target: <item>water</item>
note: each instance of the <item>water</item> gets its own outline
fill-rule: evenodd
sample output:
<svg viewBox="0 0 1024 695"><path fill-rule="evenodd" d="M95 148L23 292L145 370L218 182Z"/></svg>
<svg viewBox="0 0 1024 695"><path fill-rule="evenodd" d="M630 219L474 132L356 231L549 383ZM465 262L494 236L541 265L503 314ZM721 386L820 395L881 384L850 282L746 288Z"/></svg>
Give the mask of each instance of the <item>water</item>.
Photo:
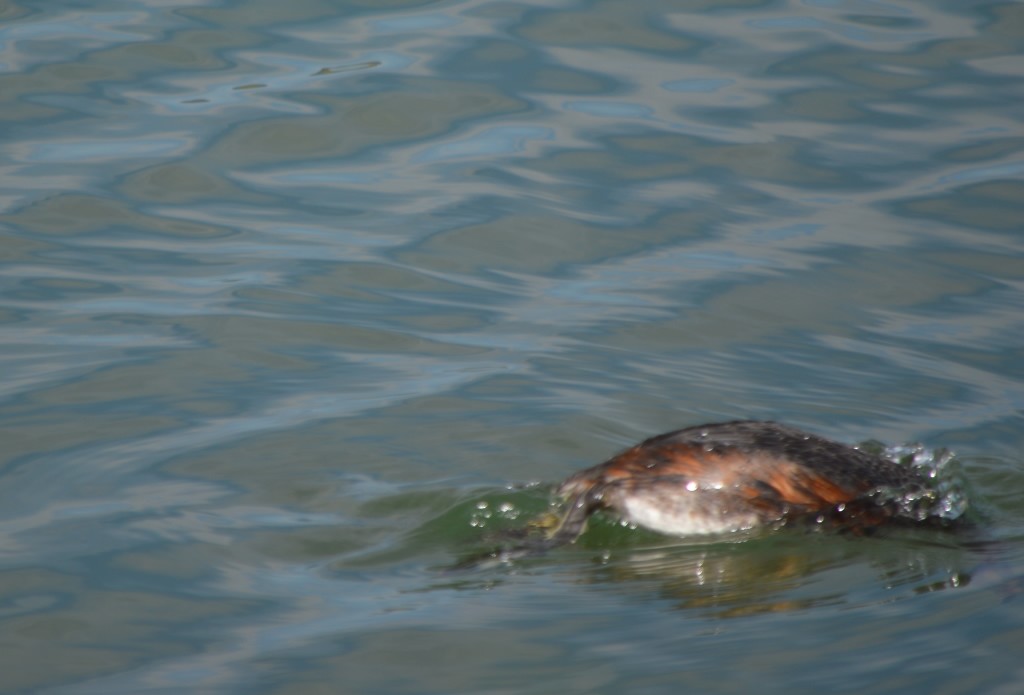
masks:
<svg viewBox="0 0 1024 695"><path fill-rule="evenodd" d="M1023 688L1024 569L1024 358L1024 136L1024 5L1012 2L609 2L227 1L8 2L0 8L0 370L0 691L14 693L401 693L700 692L1019 693ZM685 425L740 417L779 419L848 442L870 439L933 459L952 449L949 471L965 485L972 527L954 534L912 529L866 538L783 531L730 542L681 542L598 522L575 547L508 566L453 573L445 570L547 507L550 484L646 436Z"/></svg>

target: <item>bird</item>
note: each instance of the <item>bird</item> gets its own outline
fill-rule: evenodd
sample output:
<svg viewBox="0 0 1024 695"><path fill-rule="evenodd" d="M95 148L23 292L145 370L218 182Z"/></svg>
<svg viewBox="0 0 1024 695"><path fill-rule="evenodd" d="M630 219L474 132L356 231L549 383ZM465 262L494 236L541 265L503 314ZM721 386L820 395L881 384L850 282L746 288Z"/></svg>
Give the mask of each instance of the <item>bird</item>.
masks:
<svg viewBox="0 0 1024 695"><path fill-rule="evenodd" d="M938 494L923 471L868 451L775 422L738 420L689 427L651 437L599 464L570 475L557 489L557 497L564 501L564 512L539 523L547 535L538 545L547 548L574 542L584 531L591 515L600 512L612 515L624 523L674 537L704 536L780 526L803 519L861 533L892 521L920 522L940 518L936 508Z"/></svg>

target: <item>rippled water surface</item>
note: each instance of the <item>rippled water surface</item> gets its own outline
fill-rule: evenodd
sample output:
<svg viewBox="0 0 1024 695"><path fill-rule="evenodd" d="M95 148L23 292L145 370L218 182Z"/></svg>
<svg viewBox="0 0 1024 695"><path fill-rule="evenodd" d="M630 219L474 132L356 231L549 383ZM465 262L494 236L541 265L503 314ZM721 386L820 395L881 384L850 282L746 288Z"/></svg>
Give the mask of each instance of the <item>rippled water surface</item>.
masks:
<svg viewBox="0 0 1024 695"><path fill-rule="evenodd" d="M672 693L823 692L963 694L1024 692L1024 28L1024 3L1000 1L398 0L8 1L0 10L0 691L16 693ZM573 547L508 565L446 570L548 507L550 484L646 436L680 426L739 417L779 419L843 441L922 446L921 456L943 459L969 499L969 526L954 532L910 528L867 537L790 530L688 543L599 522Z"/></svg>

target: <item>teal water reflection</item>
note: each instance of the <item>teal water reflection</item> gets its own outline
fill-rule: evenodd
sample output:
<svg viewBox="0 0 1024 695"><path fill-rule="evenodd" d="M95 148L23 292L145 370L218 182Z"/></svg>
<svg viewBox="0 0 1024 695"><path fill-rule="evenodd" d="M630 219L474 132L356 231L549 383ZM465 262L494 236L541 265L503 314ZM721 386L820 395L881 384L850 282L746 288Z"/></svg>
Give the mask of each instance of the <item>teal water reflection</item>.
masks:
<svg viewBox="0 0 1024 695"><path fill-rule="evenodd" d="M1024 405L1021 85L1022 7L1019 3L831 2L320 2L102 0L93 3L13 2L0 9L0 439L0 691L54 693L231 692L739 692L765 688L976 693L1018 689L1024 528L1021 436ZM549 484L648 435L692 423L739 417L780 419L838 439L953 448L968 488L973 526L957 534L905 530L867 539L794 532L702 544L658 538L606 524L567 550L515 564L452 575L450 567L547 508Z"/></svg>

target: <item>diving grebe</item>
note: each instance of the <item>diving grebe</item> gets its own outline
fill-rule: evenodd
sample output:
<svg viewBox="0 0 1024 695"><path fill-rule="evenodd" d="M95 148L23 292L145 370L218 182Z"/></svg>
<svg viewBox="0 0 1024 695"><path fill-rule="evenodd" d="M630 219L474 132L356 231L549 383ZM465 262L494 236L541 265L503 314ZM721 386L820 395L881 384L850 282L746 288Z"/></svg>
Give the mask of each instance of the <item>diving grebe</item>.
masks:
<svg viewBox="0 0 1024 695"><path fill-rule="evenodd" d="M590 514L605 509L626 522L671 536L721 533L782 524L800 518L832 523L842 528L867 529L894 518L921 521L933 515L928 505L935 500L922 472L862 450L772 422L738 421L690 427L650 438L602 463L572 475L561 484L557 494L568 501L568 509L547 536L547 548L574 541L583 531Z"/></svg>

